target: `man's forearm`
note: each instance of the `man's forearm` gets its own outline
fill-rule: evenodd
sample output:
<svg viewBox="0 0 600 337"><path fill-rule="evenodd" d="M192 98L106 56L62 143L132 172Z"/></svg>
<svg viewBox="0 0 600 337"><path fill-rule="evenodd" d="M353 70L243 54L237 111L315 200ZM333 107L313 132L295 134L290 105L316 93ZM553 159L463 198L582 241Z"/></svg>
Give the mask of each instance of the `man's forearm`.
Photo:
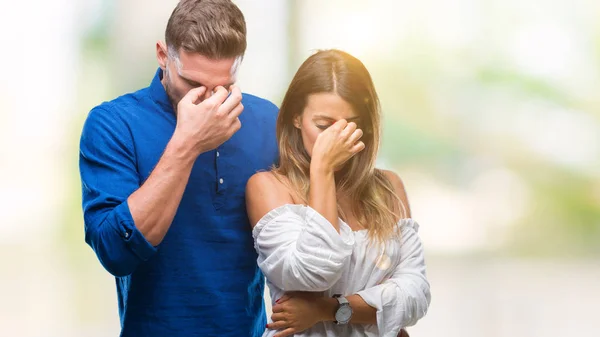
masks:
<svg viewBox="0 0 600 337"><path fill-rule="evenodd" d="M136 227L153 246L157 246L163 239L169 229L180 203L184 191L188 182L191 170L197 156L181 139L174 135L168 144L160 160L148 178L139 189L130 195L127 201Z"/></svg>

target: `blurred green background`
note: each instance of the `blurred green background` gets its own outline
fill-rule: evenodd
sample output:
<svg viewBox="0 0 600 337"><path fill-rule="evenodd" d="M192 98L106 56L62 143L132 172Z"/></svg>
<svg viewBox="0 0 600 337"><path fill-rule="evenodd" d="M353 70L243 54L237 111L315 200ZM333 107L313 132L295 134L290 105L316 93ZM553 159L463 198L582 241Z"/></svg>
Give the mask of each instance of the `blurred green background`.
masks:
<svg viewBox="0 0 600 337"><path fill-rule="evenodd" d="M235 1L245 14L248 27L248 48L238 81L243 90L269 99L279 105L289 82L301 62L318 48L340 48L360 58L371 72L383 106L384 136L379 166L396 170L405 181L414 217L422 224L420 233L425 244L433 299L429 314L409 331L415 336L538 336L555 335L600 336L593 314L600 299L600 127L600 2L593 0L408 0ZM0 3L0 60L5 67L0 82L0 306L0 336L117 336L119 329L114 279L103 270L90 248L84 243L78 164L78 138L88 110L101 102L148 85L156 70L155 43L160 39L176 0L47 0L7 1Z"/></svg>

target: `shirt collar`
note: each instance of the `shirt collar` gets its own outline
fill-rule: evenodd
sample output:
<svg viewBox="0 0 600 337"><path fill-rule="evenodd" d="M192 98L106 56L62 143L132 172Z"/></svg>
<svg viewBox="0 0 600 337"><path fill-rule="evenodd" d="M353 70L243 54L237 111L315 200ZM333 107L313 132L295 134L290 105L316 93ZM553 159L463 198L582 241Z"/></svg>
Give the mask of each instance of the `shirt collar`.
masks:
<svg viewBox="0 0 600 337"><path fill-rule="evenodd" d="M161 81L163 75L163 71L159 67L151 83L149 88L152 99L168 112L175 113L171 102Z"/></svg>

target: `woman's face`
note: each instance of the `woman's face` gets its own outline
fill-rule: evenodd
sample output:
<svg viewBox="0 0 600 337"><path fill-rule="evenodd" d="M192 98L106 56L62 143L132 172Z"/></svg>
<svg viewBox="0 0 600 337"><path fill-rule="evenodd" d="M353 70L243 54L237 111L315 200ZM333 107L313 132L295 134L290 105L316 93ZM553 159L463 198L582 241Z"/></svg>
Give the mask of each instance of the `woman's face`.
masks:
<svg viewBox="0 0 600 337"><path fill-rule="evenodd" d="M295 121L295 126L300 130L304 146L309 156L312 156L312 150L318 136L322 132L339 120L344 119L348 122L354 122L360 126L359 115L355 112L350 104L334 93L316 93L308 96L306 105L302 113Z"/></svg>

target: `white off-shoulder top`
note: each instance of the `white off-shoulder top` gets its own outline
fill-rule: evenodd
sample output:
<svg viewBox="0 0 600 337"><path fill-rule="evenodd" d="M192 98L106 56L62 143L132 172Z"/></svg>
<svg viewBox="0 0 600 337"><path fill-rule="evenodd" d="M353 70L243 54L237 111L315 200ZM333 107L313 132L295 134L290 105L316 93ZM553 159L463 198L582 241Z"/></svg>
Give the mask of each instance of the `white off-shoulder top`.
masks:
<svg viewBox="0 0 600 337"><path fill-rule="evenodd" d="M417 233L419 225L410 218L399 220L400 238L390 239L385 245L369 244L367 230L354 231L339 218L340 234L335 230L329 221L309 206L288 204L272 210L261 219L253 229L253 236L258 257L258 264L266 278L273 303L287 291L324 292L324 296L358 294L371 306L377 309L377 324L368 325L360 324L337 325L332 322L322 322L295 336L375 336L396 337L401 328L413 325L426 314L430 301L430 287L426 277L426 270L422 245ZM277 331L267 329L263 336L273 336Z"/></svg>

